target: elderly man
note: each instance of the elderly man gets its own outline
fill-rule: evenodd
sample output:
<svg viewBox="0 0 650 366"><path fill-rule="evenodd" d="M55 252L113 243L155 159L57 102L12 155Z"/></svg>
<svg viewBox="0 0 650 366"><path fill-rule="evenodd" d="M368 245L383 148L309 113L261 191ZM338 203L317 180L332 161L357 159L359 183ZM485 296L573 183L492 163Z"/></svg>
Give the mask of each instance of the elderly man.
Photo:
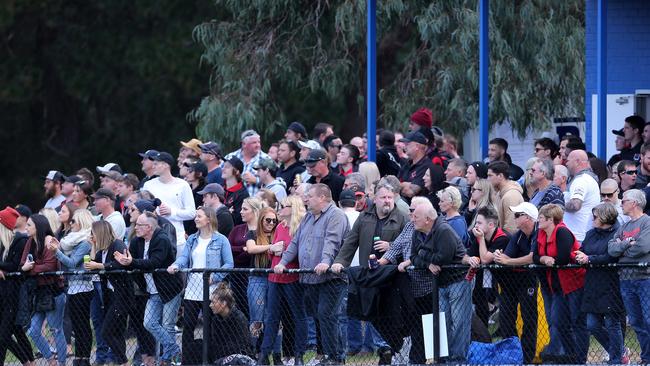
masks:
<svg viewBox="0 0 650 366"><path fill-rule="evenodd" d="M553 183L554 179L554 171L555 171L552 160L548 159L538 159L533 164L530 170L531 183L535 190L530 201L533 204L538 208L546 204L552 203L564 206L564 198L563 191L558 186Z"/></svg>
<svg viewBox="0 0 650 366"><path fill-rule="evenodd" d="M246 130L241 135L241 148L228 154L223 160L229 160L233 157L236 157L243 162L244 168L242 172L242 179L251 198L259 191L261 183L255 173L254 165L258 163L260 159L264 158L271 159L268 155L261 150L261 144L260 135L254 130Z"/></svg>
<svg viewBox="0 0 650 366"><path fill-rule="evenodd" d="M584 150L574 150L567 156L567 166L572 178L569 184L568 191L568 196L565 201L565 207L564 222L580 243L583 240L587 231L592 228L592 210L600 201L600 191L598 185L598 179L591 169L587 154Z"/></svg>
<svg viewBox="0 0 650 366"><path fill-rule="evenodd" d="M650 217L644 214L644 210L646 203L646 198L644 193L636 188L624 193L622 202L623 214L630 216L630 221L621 225L608 245L608 253L612 256L618 258L618 263L645 263L650 262ZM650 301L650 271L645 267L626 267L619 270L621 292L629 321L635 331L641 350L641 363L650 363Z"/></svg>
<svg viewBox="0 0 650 366"><path fill-rule="evenodd" d="M417 131L410 133L399 141L406 142L406 153L409 159L407 164L401 168L399 177L402 187L402 196L408 199L418 195L424 195L425 190L425 186L423 178L426 172L432 168L433 164L426 154L428 142L425 136L421 133ZM432 181L435 179L432 176Z"/></svg>
<svg viewBox="0 0 650 366"><path fill-rule="evenodd" d="M502 291L500 313L500 330L503 337L517 336L516 323L518 305L520 308L523 321L523 331L521 339L524 356L524 363L528 364L532 363L535 353L537 334L537 291L538 283L535 274L524 269L514 269L508 274L517 280L502 281L501 286ZM524 202L516 206L510 208L514 215L518 231L513 234L504 251L494 251L494 261L499 264L511 266L521 266L533 263L533 250L537 240L537 228L538 208L531 203ZM555 334L551 331L551 337Z"/></svg>
<svg viewBox="0 0 650 366"><path fill-rule="evenodd" d="M338 208L332 200L332 194L327 185L320 183L310 185L307 197L307 204L308 212L301 223L291 242L283 254L279 264L274 267L274 272L283 274L287 264L291 262L298 256L301 269L315 269L315 274L307 273L300 274L301 290L305 292L300 297L305 299L307 314L319 320L321 336L325 357L321 360L321 364L340 364L344 363L339 330L339 315L346 288L346 282L336 274L326 273L338 254L349 227L346 215ZM296 355L297 359L303 355ZM291 306L300 306L298 303Z"/></svg>

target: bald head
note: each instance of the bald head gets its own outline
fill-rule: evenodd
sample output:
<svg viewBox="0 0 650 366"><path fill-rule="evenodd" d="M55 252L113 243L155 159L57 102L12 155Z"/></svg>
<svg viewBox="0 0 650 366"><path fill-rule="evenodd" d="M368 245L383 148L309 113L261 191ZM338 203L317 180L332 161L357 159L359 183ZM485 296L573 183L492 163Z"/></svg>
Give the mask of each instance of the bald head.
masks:
<svg viewBox="0 0 650 366"><path fill-rule="evenodd" d="M618 204L618 194L619 190L618 183L614 179L608 178L602 182L600 186L601 200L604 202L608 202L614 204Z"/></svg>
<svg viewBox="0 0 650 366"><path fill-rule="evenodd" d="M574 150L567 156L567 167L571 175L575 175L579 172L590 167L587 153L583 150Z"/></svg>
<svg viewBox="0 0 650 366"><path fill-rule="evenodd" d="M611 178L607 178L602 182L600 187L601 189L601 191L606 191L608 192L612 190L618 189L618 185L616 181L615 180Z"/></svg>

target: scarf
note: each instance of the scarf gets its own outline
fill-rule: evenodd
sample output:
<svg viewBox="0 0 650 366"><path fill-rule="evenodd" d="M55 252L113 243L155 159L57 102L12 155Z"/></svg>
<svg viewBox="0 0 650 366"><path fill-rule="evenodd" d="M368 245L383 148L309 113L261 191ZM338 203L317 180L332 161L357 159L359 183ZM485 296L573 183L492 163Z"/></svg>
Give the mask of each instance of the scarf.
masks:
<svg viewBox="0 0 650 366"><path fill-rule="evenodd" d="M64 237L60 241L60 248L63 253L68 256L73 252L76 246L80 243L89 239L90 234L91 230L87 229L69 233Z"/></svg>

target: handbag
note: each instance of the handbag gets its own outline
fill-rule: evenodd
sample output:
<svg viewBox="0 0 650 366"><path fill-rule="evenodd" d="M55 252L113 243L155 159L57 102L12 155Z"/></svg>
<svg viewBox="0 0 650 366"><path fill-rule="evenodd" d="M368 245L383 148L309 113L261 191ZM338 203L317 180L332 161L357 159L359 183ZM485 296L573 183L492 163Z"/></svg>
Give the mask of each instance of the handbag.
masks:
<svg viewBox="0 0 650 366"><path fill-rule="evenodd" d="M54 297L51 290L49 286L42 286L36 288L34 295L34 312L47 312L51 311L55 309L55 302Z"/></svg>

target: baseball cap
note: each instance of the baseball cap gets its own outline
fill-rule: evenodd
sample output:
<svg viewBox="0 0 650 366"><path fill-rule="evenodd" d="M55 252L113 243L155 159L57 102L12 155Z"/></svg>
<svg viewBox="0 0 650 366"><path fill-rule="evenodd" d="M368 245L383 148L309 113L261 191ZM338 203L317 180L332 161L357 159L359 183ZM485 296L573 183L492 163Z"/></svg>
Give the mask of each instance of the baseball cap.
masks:
<svg viewBox="0 0 650 366"><path fill-rule="evenodd" d="M166 163L171 167L175 166L175 161L171 154L167 152L160 152L152 159L155 161L160 161Z"/></svg>
<svg viewBox="0 0 650 366"><path fill-rule="evenodd" d="M220 184L216 183L211 183L206 185L203 189L197 192L199 195L203 195L207 193L213 193L217 195L221 200L225 200L225 193L224 189Z"/></svg>
<svg viewBox="0 0 650 366"><path fill-rule="evenodd" d="M307 141L298 141L299 144L301 148L307 148L313 150L317 149L321 149L321 147L320 143L314 140L309 140Z"/></svg>
<svg viewBox="0 0 650 366"><path fill-rule="evenodd" d="M613 134L615 135L624 137L624 133L623 128L622 128L618 130L614 129L612 131Z"/></svg>
<svg viewBox="0 0 650 366"><path fill-rule="evenodd" d="M146 158L152 160L159 152L156 150L151 149L142 153L138 153L138 155L142 158Z"/></svg>
<svg viewBox="0 0 650 366"><path fill-rule="evenodd" d="M243 173L244 169L244 165L242 161L238 158L235 156L234 156L227 160L226 159L226 163L229 163L232 167L236 169L241 173Z"/></svg>
<svg viewBox="0 0 650 366"><path fill-rule="evenodd" d="M312 166L316 164L318 162L322 160L326 159L326 155L325 151L319 148L318 149L314 149L309 152L308 156L305 160L305 162L308 166Z"/></svg>
<svg viewBox="0 0 650 366"><path fill-rule="evenodd" d="M73 183L73 184L77 183L77 182L82 180L82 178L77 175L71 175L69 176L68 176L63 180L67 183Z"/></svg>
<svg viewBox="0 0 650 366"><path fill-rule="evenodd" d="M64 182L66 178L61 172L54 170L50 170L47 175L42 178L54 181Z"/></svg>
<svg viewBox="0 0 650 366"><path fill-rule="evenodd" d="M292 131L296 133L300 133L302 135L301 136L305 137L307 136L307 132L306 129L300 122L294 121L289 125L287 129Z"/></svg>
<svg viewBox="0 0 650 366"><path fill-rule="evenodd" d="M349 190L342 190L339 196L339 201L342 207L354 207L355 205L355 192L351 190L347 189Z"/></svg>
<svg viewBox="0 0 650 366"><path fill-rule="evenodd" d="M121 174L123 173L122 169L121 168L118 164L114 163L108 163L103 166L97 166L96 169L99 173L104 174L108 172L109 171L115 171Z"/></svg>
<svg viewBox="0 0 650 366"><path fill-rule="evenodd" d="M534 220L537 220L538 216L538 210L536 206L528 202L523 202L516 206L510 206L511 211L514 213L523 213L529 216Z"/></svg>
<svg viewBox="0 0 650 366"><path fill-rule="evenodd" d="M210 141L203 144L200 144L199 146L202 153L206 153L214 155L219 158L222 156L222 152L220 146L216 143L212 141Z"/></svg>
<svg viewBox="0 0 650 366"><path fill-rule="evenodd" d="M123 178L121 174L115 171L108 171L108 172L101 174L103 176L118 182L122 180L122 178Z"/></svg>
<svg viewBox="0 0 650 366"><path fill-rule="evenodd" d="M19 204L15 206L15 210L21 215L19 216L27 217L27 218L31 216L32 215L32 211L27 205L21 204Z"/></svg>
<svg viewBox="0 0 650 366"><path fill-rule="evenodd" d="M202 143L201 141L195 138L193 138L186 142L182 141L180 141L180 143L183 147L191 149L197 153L198 154L200 154L202 149L201 150L200 146Z"/></svg>
<svg viewBox="0 0 650 366"><path fill-rule="evenodd" d="M252 167L255 169L265 169L275 171L278 169L277 165L272 159L268 158L262 158L258 160L258 162Z"/></svg>
<svg viewBox="0 0 650 366"><path fill-rule="evenodd" d="M206 165L206 164L201 161L197 161L196 163L192 164L190 168L189 169L194 172L200 172L202 176L202 177L206 177L208 174L208 169Z"/></svg>
<svg viewBox="0 0 650 366"><path fill-rule="evenodd" d="M113 201L115 200L115 195L111 190L104 188L100 188L94 193L92 197L95 199L103 198L107 198Z"/></svg>
<svg viewBox="0 0 650 366"><path fill-rule="evenodd" d="M427 140L425 136L420 132L419 131L415 131L408 134L399 141L402 142L407 142L405 143L411 142L415 142L420 144L427 145Z"/></svg>

